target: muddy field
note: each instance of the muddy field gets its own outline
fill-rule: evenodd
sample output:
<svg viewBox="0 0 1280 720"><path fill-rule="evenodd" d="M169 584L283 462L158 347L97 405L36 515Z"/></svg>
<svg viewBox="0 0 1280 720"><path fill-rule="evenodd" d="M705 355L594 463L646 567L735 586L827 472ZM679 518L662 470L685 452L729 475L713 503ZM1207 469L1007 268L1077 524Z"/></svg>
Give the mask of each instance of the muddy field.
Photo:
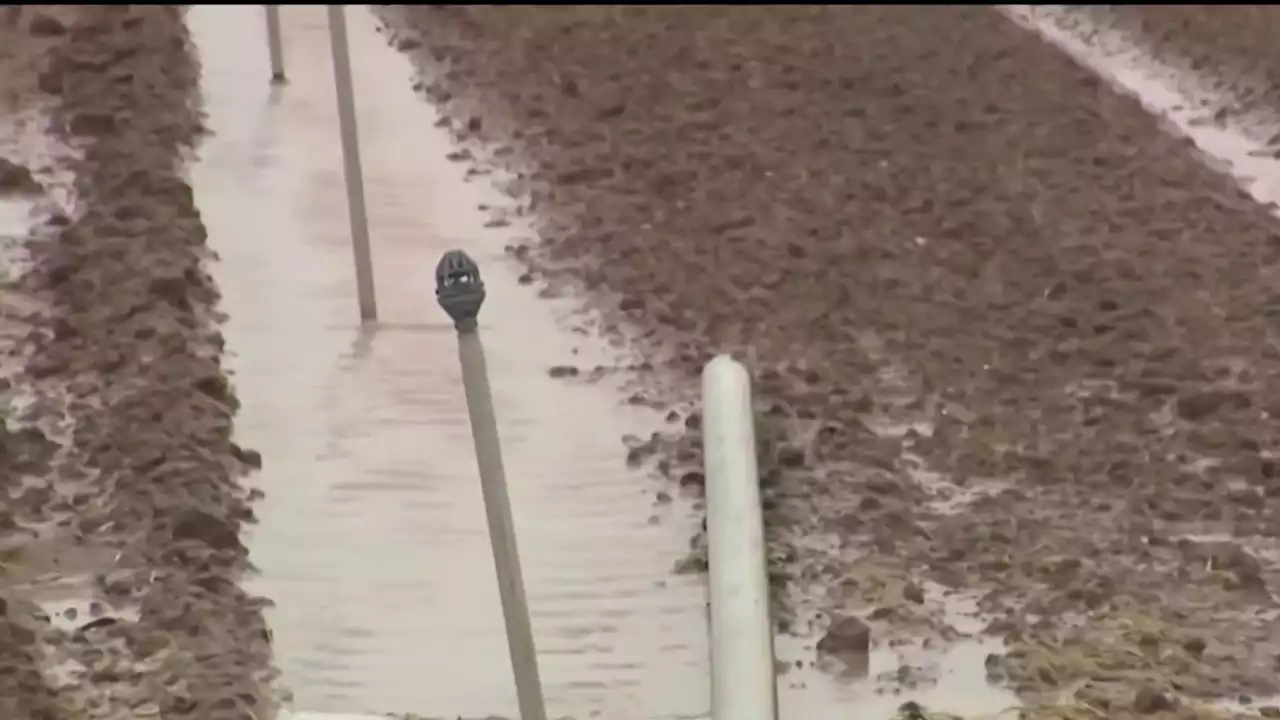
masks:
<svg viewBox="0 0 1280 720"><path fill-rule="evenodd" d="M1274 219L1160 128L1138 105L988 8L501 8L426 6L385 11L398 45L420 62L424 97L446 108L457 136L493 142L496 163L522 173L509 189L547 219L542 239L512 238L512 253L529 264L530 282L587 287L608 334L627 332L654 360L644 400L681 406L710 353L731 350L750 363L757 377L776 578L784 622L800 632L828 629L823 650L864 642L863 621L879 642L927 633L942 643L956 638L942 620L947 593L974 592L1012 650L987 664L1046 714L1060 702L1118 718L1136 714L1188 717L1201 712L1176 700L1275 693L1280 641L1273 628L1276 571L1266 558L1280 528L1280 471L1275 460L1280 362L1273 329L1280 236ZM649 461L690 492L700 485L696 413L682 431L629 450L631 462Z"/></svg>
<svg viewBox="0 0 1280 720"><path fill-rule="evenodd" d="M1091 9L1091 13L1114 27L1133 34L1149 45L1156 54L1213 74L1215 89L1228 101L1213 109L1222 117L1245 112L1273 113L1280 108L1280 45L1275 41L1280 28L1280 12L1275 7L1248 5L1218 6L1185 5L1181 6L1102 6ZM1272 127L1273 148L1280 152L1280 137L1276 137Z"/></svg>
<svg viewBox="0 0 1280 720"><path fill-rule="evenodd" d="M669 405L682 430L626 449L629 463L655 466L688 493L699 492L698 414L684 411L699 367L714 352L731 350L751 364L757 383L780 623L822 635L821 650L858 652L858 644L927 635L940 645L958 639L944 620L948 594L974 593L1011 650L987 663L1046 718L1087 706L1103 716L1197 717L1185 698L1260 696L1279 691L1280 643L1274 625L1280 473L1276 452L1280 356L1273 333L1280 237L1275 219L1095 77L986 7L503 8L426 6L385 11L424 73L423 95L447 109L456 133L512 149L496 158L523 173L510 189L548 220L542 240L511 238L534 283L586 287L608 334L626 334L653 359L635 402ZM53 168L0 165L0 193L48 193L46 217L25 245L33 266L5 289L6 329L22 328L21 341L6 350L6 384L29 402L10 408L3 448L0 714L19 718L109 717L158 709L165 717L242 718L270 716L272 672L260 601L238 588L249 561L238 534L253 512L239 480L259 459L230 441L236 399L221 367L222 344L204 231L180 167L201 133L196 62L176 6L63 7L0 13L0 108L6 115L44 107L55 136L74 149L60 163L75 179L71 206L57 209ZM1251 83L1248 108L1271 107L1268 11L1187 8L1117 12L1114 21ZM96 605L60 633L34 610L53 559L82 557ZM49 682L48 667L71 656L92 680L77 691ZM930 682L904 666L901 683Z"/></svg>
<svg viewBox="0 0 1280 720"><path fill-rule="evenodd" d="M5 351L12 369L4 384L25 402L9 405L4 465L7 565L0 589L11 625L2 630L6 665L26 664L21 673L0 672L1 682L21 685L2 694L14 718L124 717L157 712L166 717L245 718L270 716L270 648L259 602L237 587L249 563L238 532L253 514L239 480L257 458L229 441L236 398L222 370L217 291L203 266L211 257L181 164L203 132L197 100L198 68L178 6L56 6L51 10L9 7L0 30L5 72L20 75L9 101L41 110L37 118L69 152L49 166L28 168L39 185L25 191L46 193L44 218L25 245L30 267L6 287L6 326L25 328L25 338ZM43 583L51 577L68 586L71 598L90 599L87 611L66 614L51 624L34 603L49 600ZM52 667L79 663L80 673L54 688ZM84 582L58 571L79 557ZM59 187L57 177L74 178L72 185Z"/></svg>

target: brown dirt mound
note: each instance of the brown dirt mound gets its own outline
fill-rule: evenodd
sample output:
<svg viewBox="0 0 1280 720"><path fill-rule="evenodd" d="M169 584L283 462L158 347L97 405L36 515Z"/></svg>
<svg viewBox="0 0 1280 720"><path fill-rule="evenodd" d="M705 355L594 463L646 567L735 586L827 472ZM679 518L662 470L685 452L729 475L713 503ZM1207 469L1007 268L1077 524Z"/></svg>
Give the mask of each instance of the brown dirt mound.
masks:
<svg viewBox="0 0 1280 720"><path fill-rule="evenodd" d="M199 70L179 6L84 6L55 34L49 61L35 81L52 98L55 132L83 156L69 164L75 178L75 207L70 217L54 216L45 229L52 241L32 244L35 268L24 276L21 289L50 303L52 316L42 319L19 350L29 358L19 381L32 387L69 388L71 399L61 408L75 428L69 445L62 449L62 480L78 478L84 491L73 497L51 497L48 487L19 496L30 512L51 514L57 505L75 515L65 531L77 542L100 545L115 552L115 566L96 568L98 589L113 605L139 610L138 620L99 618L57 642L63 651L90 667L84 690L93 717L149 706L165 717L260 718L272 715L270 645L262 615L264 601L247 595L238 584L251 567L239 531L253 519L249 493L239 482L250 468L251 455L231 442L232 420L238 404L221 364L219 293L203 265L213 257L181 167L203 132L197 98Z"/></svg>

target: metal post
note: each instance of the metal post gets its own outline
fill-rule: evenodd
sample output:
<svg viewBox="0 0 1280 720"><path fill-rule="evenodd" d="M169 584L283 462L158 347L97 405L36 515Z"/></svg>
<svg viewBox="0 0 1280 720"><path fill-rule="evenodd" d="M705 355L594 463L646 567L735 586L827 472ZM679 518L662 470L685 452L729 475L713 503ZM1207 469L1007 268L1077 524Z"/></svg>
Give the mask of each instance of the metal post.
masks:
<svg viewBox="0 0 1280 720"><path fill-rule="evenodd" d="M284 66L279 5L264 5L271 72L271 83L280 85L286 81Z"/></svg>
<svg viewBox="0 0 1280 720"><path fill-rule="evenodd" d="M336 89L345 180L348 198L348 213L351 232L361 319L367 322L377 320L377 313L366 204L364 194L362 168L360 155L344 5L328 5L327 9Z"/></svg>
<svg viewBox="0 0 1280 720"><path fill-rule="evenodd" d="M775 664L763 524L749 373L744 366L725 354L712 359L703 370L704 427L703 432L705 472L710 602L712 720L778 720Z"/></svg>
<svg viewBox="0 0 1280 720"><path fill-rule="evenodd" d="M486 295L477 265L463 251L445 252L436 269L436 295L440 304L453 320L458 333L459 354L493 555L503 610L510 656L522 720L546 720L546 711L540 681L536 651L522 577L496 422L483 347L478 331L477 315Z"/></svg>

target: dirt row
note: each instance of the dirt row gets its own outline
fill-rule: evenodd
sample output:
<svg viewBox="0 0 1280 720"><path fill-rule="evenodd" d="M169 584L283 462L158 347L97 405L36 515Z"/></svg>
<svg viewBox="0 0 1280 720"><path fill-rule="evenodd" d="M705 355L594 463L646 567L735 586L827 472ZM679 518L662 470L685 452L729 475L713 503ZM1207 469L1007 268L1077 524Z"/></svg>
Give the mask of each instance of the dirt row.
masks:
<svg viewBox="0 0 1280 720"><path fill-rule="evenodd" d="M1275 692L1280 643L1271 618L1277 571L1263 556L1280 531L1280 471L1276 456L1280 353L1271 313L1279 305L1280 227L1228 179L1208 169L1136 103L985 7L592 7L519 9L434 5L384 9L392 41L419 63L423 98L439 105L457 138L477 148L452 157L517 173L508 193L543 222L539 239L513 237L511 250L538 283L584 288L606 335L624 335L652 361L640 399L671 409L672 431L627 451L693 493L701 483L694 377L712 352L732 351L750 364L757 384L774 576L782 590L779 618L799 632L870 626L875 643L926 633L945 643L959 635L942 620L948 593L974 594L1011 651L987 660L1040 714L1089 707L1108 716L1198 717L1192 699ZM827 650L867 638L844 630L824 636Z"/></svg>
<svg viewBox="0 0 1280 720"><path fill-rule="evenodd" d="M40 718L57 717L57 698L40 671L40 658L34 641L36 630L29 611L25 613L10 583L14 559L13 549L26 541L17 534L18 524L7 500L0 504L0 614L0 715L7 717ZM28 30L29 20L16 6L0 14L0 118L6 121L28 110L39 94L36 85L37 76L53 40ZM28 454L21 451L38 443L22 443L13 433L7 421L0 435L0 483L6 499L19 490L20 475L26 470L47 471L47 453ZM0 152L0 201L24 198L43 191L30 168ZM7 332L12 322L9 308L5 306L4 325Z"/></svg>
<svg viewBox="0 0 1280 720"><path fill-rule="evenodd" d="M1089 14L1110 27L1129 33L1143 41L1160 58L1209 74L1210 88L1225 101L1213 108L1218 120L1260 113L1274 117L1280 109L1280 12L1275 7L1260 5L1203 6L1198 5L1158 6L1096 6ZM1261 140L1270 140L1270 150L1280 154L1280 135L1273 125Z"/></svg>
<svg viewBox="0 0 1280 720"><path fill-rule="evenodd" d="M204 265L213 258L182 167L203 133L198 97L199 70L180 6L79 6L56 17L37 9L21 10L4 33L40 33L52 39L36 81L50 109L54 134L76 151L64 167L74 178L72 212L53 212L27 245L34 263L15 289L49 308L24 318L32 327L23 344L7 351L26 365L8 382L37 396L12 422L42 432L41 442L54 445L42 475L27 468L20 487L8 473L9 501L4 508L21 528L57 526L55 555L66 557L98 550L103 561L88 567L99 601L92 613L58 619L74 629L60 632L29 609L9 651L44 663L79 662L86 669L68 687L34 689L38 675L26 670L24 689L3 695L12 702L54 697L6 716L38 718L130 717L151 712L167 717L262 719L274 713L269 638L261 612L265 602L240 590L239 581L251 569L239 533L253 518L250 495L240 481L260 460L230 440L237 401L221 364L219 294Z"/></svg>

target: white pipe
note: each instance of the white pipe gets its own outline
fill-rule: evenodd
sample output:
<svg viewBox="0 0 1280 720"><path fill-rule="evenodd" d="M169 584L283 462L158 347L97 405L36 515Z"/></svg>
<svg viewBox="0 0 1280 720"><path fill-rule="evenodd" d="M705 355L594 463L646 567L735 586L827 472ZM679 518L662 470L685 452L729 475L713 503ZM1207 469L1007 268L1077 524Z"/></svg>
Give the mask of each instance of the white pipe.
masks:
<svg viewBox="0 0 1280 720"><path fill-rule="evenodd" d="M275 5L264 5L271 73L271 83L278 84L285 82L285 77L279 6Z"/></svg>
<svg viewBox="0 0 1280 720"><path fill-rule="evenodd" d="M702 374L704 410L703 428L710 586L710 605L712 720L776 720L778 716L775 667L762 511L760 497L750 380L746 367L724 354L708 362Z"/></svg>
<svg viewBox="0 0 1280 720"><path fill-rule="evenodd" d="M348 196L348 211L352 240L361 321L370 322L377 320L377 313L367 214L363 183L362 165L360 156L345 10L343 5L327 5L338 110L345 182Z"/></svg>

